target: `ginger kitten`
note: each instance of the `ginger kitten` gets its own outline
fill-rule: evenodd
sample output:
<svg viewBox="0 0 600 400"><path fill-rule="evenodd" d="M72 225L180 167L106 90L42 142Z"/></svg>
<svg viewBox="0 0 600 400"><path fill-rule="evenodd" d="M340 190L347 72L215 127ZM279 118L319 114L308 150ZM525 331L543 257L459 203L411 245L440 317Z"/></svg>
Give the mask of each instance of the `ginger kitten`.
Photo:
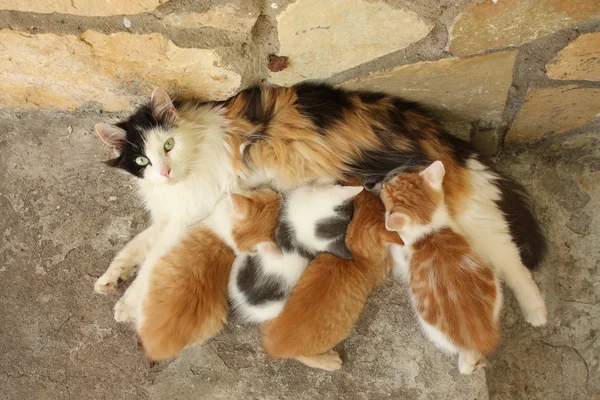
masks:
<svg viewBox="0 0 600 400"><path fill-rule="evenodd" d="M281 313L275 318L264 323L261 328L261 341L266 352L272 359L293 358L311 367L329 370L341 369L341 358L332 348L348 336L359 317L368 296L386 277L393 264L387 242L402 243L397 235L387 232L384 225L384 209L379 199L371 193L363 191L354 198L354 215L348 226L345 242L352 255L352 259L341 259L329 253L322 253L310 262L291 293ZM296 235L294 241L299 247L304 247L308 244L302 242L302 235Z"/></svg>
<svg viewBox="0 0 600 400"><path fill-rule="evenodd" d="M242 251L248 249L248 241L257 238L271 238L275 228L275 222L268 224L269 218L256 220L237 218L232 205L236 196L242 196L254 208L268 211L260 216L276 213L271 219L274 221L278 208L279 196L273 191L265 189L250 192L244 195L233 195L220 201L212 215L185 235L178 244L153 265L146 268L134 283L147 280L147 291L141 302L140 314L135 316L139 336L147 356L153 360L163 360L177 355L186 347L200 343L217 334L226 325L228 310L227 297L228 283L232 265L239 250L235 243L240 244Z"/></svg>
<svg viewBox="0 0 600 400"><path fill-rule="evenodd" d="M386 228L397 233L405 243L406 247L393 246L394 268L409 284L411 297L421 323L428 337L441 349L453 353L459 353L459 369L462 374L470 374L483 364L484 357L496 348L500 339L498 318L502 302L500 283L489 265L476 255L451 219L445 204L442 183L445 171L442 162L436 161L420 173L402 173L387 180L381 191L381 197L386 209Z"/></svg>

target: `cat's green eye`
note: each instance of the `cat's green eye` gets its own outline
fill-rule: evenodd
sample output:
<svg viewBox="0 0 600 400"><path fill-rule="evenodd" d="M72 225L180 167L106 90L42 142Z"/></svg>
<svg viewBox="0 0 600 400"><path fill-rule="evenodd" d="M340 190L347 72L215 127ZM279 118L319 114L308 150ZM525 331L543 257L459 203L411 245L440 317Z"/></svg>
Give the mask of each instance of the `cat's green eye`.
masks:
<svg viewBox="0 0 600 400"><path fill-rule="evenodd" d="M149 164L149 160L148 158L143 156L140 156L135 159L135 163L140 166L145 166Z"/></svg>
<svg viewBox="0 0 600 400"><path fill-rule="evenodd" d="M173 138L169 138L164 144L164 150L167 152L173 149L174 145L174 140Z"/></svg>

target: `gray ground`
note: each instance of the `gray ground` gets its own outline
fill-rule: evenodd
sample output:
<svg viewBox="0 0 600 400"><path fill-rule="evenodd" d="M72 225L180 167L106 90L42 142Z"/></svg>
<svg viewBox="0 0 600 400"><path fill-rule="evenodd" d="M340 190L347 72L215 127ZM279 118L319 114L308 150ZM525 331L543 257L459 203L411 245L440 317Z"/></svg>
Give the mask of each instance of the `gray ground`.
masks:
<svg viewBox="0 0 600 400"><path fill-rule="evenodd" d="M93 113L63 114L38 112L24 114L0 113L0 295L0 399L296 399L330 398L335 399L575 399L600 398L600 304L600 223L600 157L597 149L573 150L540 149L517 154L506 153L499 159L500 165L534 192L539 213L551 240L552 254L536 277L549 306L549 326L538 330L525 324L511 294L507 292L503 322L503 344L491 359L488 371L465 377L458 374L455 359L440 354L423 337L411 313L404 288L398 282L388 281L373 294L352 336L339 347L345 362L343 370L331 373L310 370L292 361L268 361L259 347L255 328L232 323L223 334L202 346L187 350L172 363L150 364L137 348L133 330L112 320L112 306L123 291L107 297L96 295L92 289L95 280L126 241L145 226L144 215L132 193L130 178L107 169L99 162L109 154L92 131L93 124L104 117Z"/></svg>

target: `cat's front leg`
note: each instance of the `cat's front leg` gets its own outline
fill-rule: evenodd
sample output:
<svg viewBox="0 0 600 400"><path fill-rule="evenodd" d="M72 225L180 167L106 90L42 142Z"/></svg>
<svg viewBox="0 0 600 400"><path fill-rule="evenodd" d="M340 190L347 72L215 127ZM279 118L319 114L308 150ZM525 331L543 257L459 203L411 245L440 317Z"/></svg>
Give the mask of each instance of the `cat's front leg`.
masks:
<svg viewBox="0 0 600 400"><path fill-rule="evenodd" d="M133 238L118 254L114 259L106 271L95 283L94 290L98 293L105 294L114 289L119 279L124 280L128 279L134 273L136 269L144 260L147 253L155 241L157 231L155 223Z"/></svg>
<svg viewBox="0 0 600 400"><path fill-rule="evenodd" d="M114 311L114 319L118 322L132 322L137 321L138 305L141 300L142 288L142 279L138 276L129 287L119 301L115 304Z"/></svg>

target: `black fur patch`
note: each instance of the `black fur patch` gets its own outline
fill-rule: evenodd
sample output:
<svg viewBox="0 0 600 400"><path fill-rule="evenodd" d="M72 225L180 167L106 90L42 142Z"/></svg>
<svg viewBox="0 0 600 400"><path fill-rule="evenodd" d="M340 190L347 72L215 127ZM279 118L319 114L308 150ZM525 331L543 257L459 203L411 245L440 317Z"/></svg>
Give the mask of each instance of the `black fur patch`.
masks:
<svg viewBox="0 0 600 400"><path fill-rule="evenodd" d="M338 121L344 118L344 111L352 106L348 92L323 84L307 83L303 83L295 86L298 98L296 102L299 112L311 120L318 129L320 133L324 134L326 129L334 124Z"/></svg>
<svg viewBox="0 0 600 400"><path fill-rule="evenodd" d="M357 92L358 95L360 100L364 103L368 104L372 104L377 102L389 96L386 95L386 94L378 92L372 92L360 91L362 92Z"/></svg>
<svg viewBox="0 0 600 400"><path fill-rule="evenodd" d="M287 291L284 283L277 277L265 274L262 270L260 262L260 256L246 256L245 264L241 268L237 277L237 286L245 295L249 304L256 306L266 302L282 300L287 296Z"/></svg>
<svg viewBox="0 0 600 400"><path fill-rule="evenodd" d="M254 123L264 124L268 124L272 117L273 110L263 104L262 97L262 91L259 85L243 90L240 94L247 104L244 115L248 120Z"/></svg>
<svg viewBox="0 0 600 400"><path fill-rule="evenodd" d="M548 247L547 240L540 224L534 212L532 199L524 187L518 183L508 178L503 178L496 182L497 187L501 190L501 198L496 203L503 213L508 224L510 233L513 240L518 246L521 260L526 267L530 269L534 269L538 267L545 257L548 251Z"/></svg>
<svg viewBox="0 0 600 400"><path fill-rule="evenodd" d="M345 241L345 235L344 237L337 239L330 244L327 248L327 252L328 252L337 257L341 259L352 259L352 253L350 249L346 246Z"/></svg>
<svg viewBox="0 0 600 400"><path fill-rule="evenodd" d="M142 177L142 172L145 166L140 166L135 163L135 159L140 156L145 156L144 150L144 132L150 129L158 126L162 126L168 129L168 125L160 121L156 120L152 113L150 105L146 105L141 107L125 121L115 124L126 131L126 143L119 156L105 162L107 165L123 169L138 177Z"/></svg>
<svg viewBox="0 0 600 400"><path fill-rule="evenodd" d="M368 187L376 188L386 177L390 172L395 170L408 169L427 166L432 162L419 148L411 151L401 151L391 148L380 150L371 150L363 151L360 158L352 163L346 165L349 169L348 176L357 175L367 190L374 190Z"/></svg>
<svg viewBox="0 0 600 400"><path fill-rule="evenodd" d="M422 107L417 103L407 101L395 97L391 99L392 108L388 114L389 122L387 128L387 134L391 134L397 136L401 135L416 141L424 137L423 132L413 121L410 121L410 115L419 114L427 117L430 121L434 121Z"/></svg>
<svg viewBox="0 0 600 400"><path fill-rule="evenodd" d="M295 231L292 225L284 218L285 206L285 200L282 204L277 227L276 228L275 237L277 245L285 252L289 253L296 252L306 259L311 260L315 258L316 254L307 249L297 240Z"/></svg>
<svg viewBox="0 0 600 400"><path fill-rule="evenodd" d="M316 236L328 240L332 240L331 244L328 246L327 251L336 256L343 259L348 259L352 258L352 254L345 244L345 240L347 228L353 216L354 210L353 198L335 208L335 216L318 221L315 228L315 232Z"/></svg>

